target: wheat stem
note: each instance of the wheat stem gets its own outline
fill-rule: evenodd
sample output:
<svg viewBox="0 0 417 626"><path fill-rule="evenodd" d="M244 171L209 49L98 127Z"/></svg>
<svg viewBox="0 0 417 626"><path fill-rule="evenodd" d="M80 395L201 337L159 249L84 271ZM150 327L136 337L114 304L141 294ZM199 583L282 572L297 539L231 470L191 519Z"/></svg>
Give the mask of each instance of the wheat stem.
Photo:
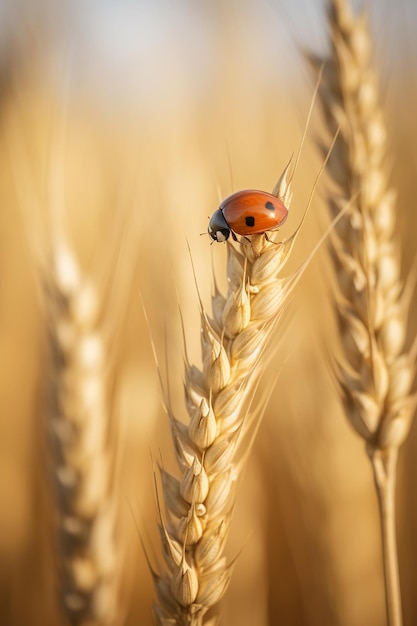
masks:
<svg viewBox="0 0 417 626"><path fill-rule="evenodd" d="M402 615L396 539L395 508L395 494L396 470L398 451L395 447L385 451L374 449L369 450L369 455L371 460L378 499L381 524L381 531L384 567L385 594L387 621L388 626L402 626Z"/></svg>
<svg viewBox="0 0 417 626"><path fill-rule="evenodd" d="M332 240L331 251L337 285L335 303L340 332L342 353L337 362L337 377L348 420L366 443L373 468L378 497L383 551L388 626L398 626L402 624L395 529L395 477L398 449L408 434L416 402L412 389L415 370L413 351L404 349L408 308L407 297L400 274L400 253L394 234L395 220L395 192L388 186L385 166L387 133L379 103L377 81L372 64L372 44L365 15L354 17L346 0L331 0L329 10L332 53L328 59L313 59L317 68L327 61L320 94L329 133L340 125L341 131L329 164L329 172L336 191L328 200L332 216L340 205L339 197L353 200L351 214L336 226Z"/></svg>

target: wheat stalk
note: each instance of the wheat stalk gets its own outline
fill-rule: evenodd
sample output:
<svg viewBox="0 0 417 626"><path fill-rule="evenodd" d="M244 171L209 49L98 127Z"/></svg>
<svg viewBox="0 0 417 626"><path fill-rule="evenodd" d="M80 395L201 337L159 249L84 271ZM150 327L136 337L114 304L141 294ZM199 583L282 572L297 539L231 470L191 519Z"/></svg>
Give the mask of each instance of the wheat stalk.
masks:
<svg viewBox="0 0 417 626"><path fill-rule="evenodd" d="M67 125L66 109L57 107L55 123L52 127L45 194L41 192L33 176L28 150L23 140L20 118L12 116L5 132L19 208L23 217L26 235L36 266L36 281L48 337L47 403L45 420L48 436L47 458L54 488L53 506L57 524L56 558L59 572L59 589L62 607L68 622L75 626L114 626L122 621L119 581L122 545L116 546L116 503L114 486L119 468L118 444L122 428L116 426L112 415L115 384L114 367L114 349L120 330L121 306L125 303L129 283L133 241L124 226L128 216L123 206L117 207L108 232L101 240L101 247L92 263L93 270L88 274L83 273L66 235L65 156ZM46 224L42 225L42 212L47 214Z"/></svg>
<svg viewBox="0 0 417 626"><path fill-rule="evenodd" d="M274 328L305 269L335 224L350 206L346 204L303 263L295 272L285 277L280 276L288 260L307 213L317 184L334 144L334 139L313 186L303 219L291 237L281 242L276 241L276 233L241 238L239 249L228 240L227 278L228 288L226 296L221 295L216 283L212 301L212 317L208 315L200 301L202 368L198 368L185 359L185 402L189 420L186 424L175 417L169 399L165 396L165 407L170 420L173 442L181 475L179 479L160 468L166 515L161 515L160 531L165 567L158 573L152 570L158 601L154 608L154 618L156 626L211 626L217 623L216 613L212 610L222 597L230 580L232 565L228 564L223 554L235 501L237 485L260 422L264 406L251 407L260 376L268 361L265 351ZM272 192L289 208L292 197L291 184L304 140L314 102L313 98L301 145L293 168L290 160Z"/></svg>
<svg viewBox="0 0 417 626"><path fill-rule="evenodd" d="M345 0L331 0L329 10L332 51L330 58L312 60L316 65L327 64L320 93L329 132L333 134L335 127L340 126L340 135L329 162L329 170L335 189L328 202L332 216L338 211L341 202L354 198L349 216L340 221L332 236L331 252L337 285L335 302L341 340L342 354L337 365L337 377L347 417L364 441L372 464L379 504L383 545L387 619L390 626L400 626L402 620L395 533L395 479L398 448L407 436L416 402L415 396L411 393L414 376L414 350L404 351L408 308L409 290L404 288L400 275L399 249L394 236L395 216L395 194L388 184L385 164L386 156L386 130L380 106L376 76L372 66L372 45L365 14L354 18Z"/></svg>
<svg viewBox="0 0 417 626"><path fill-rule="evenodd" d="M51 467L54 478L59 529L59 540L58 558L60 567L62 604L69 623L79 626L86 624L106 625L115 623L117 604L114 506L110 493L112 462L109 445L108 359L106 341L99 322L100 316L99 296L93 282L82 276L73 252L63 237L53 234L48 256L41 272L44 286L46 320L48 324L52 362L50 374L48 424L53 453Z"/></svg>
<svg viewBox="0 0 417 626"><path fill-rule="evenodd" d="M212 317L208 316L200 301L202 368L191 365L186 357L185 370L185 401L189 419L187 425L177 420L168 401L167 407L176 454L181 473L179 480L161 467L161 474L166 514L161 520L160 530L166 567L159 573L153 573L159 603L154 608L154 620L157 625L196 626L217 622L210 609L223 597L230 579L232 566L226 562L223 552L235 501L236 488L260 413L248 408L258 380L264 350L277 319L289 298L298 279L298 273L282 279L279 275L289 258L297 232L283 243L267 240L262 234L242 239L239 248L228 242L227 276L228 290L224 297L216 287L212 299ZM288 165L273 191L289 209L292 198Z"/></svg>

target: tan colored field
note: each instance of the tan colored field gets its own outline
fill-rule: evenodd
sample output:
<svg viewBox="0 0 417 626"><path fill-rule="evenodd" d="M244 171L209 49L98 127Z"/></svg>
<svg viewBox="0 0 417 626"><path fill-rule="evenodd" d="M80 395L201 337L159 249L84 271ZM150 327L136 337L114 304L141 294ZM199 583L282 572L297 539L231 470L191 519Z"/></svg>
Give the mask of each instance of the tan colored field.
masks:
<svg viewBox="0 0 417 626"><path fill-rule="evenodd" d="M81 270L97 286L105 349L100 371L110 390L106 410L111 424L99 451L106 457L97 474L109 477L116 524L114 552L106 540L95 548L111 565L110 583L118 587L117 611L120 621L74 622L84 624L152 625L153 585L141 540L153 564L161 561L154 479L159 464L178 474L152 348L153 340L166 390L168 386L177 418L188 421L183 399L184 355L181 321L182 314L189 361L200 364L200 315L189 247L203 304L210 311L214 267L221 291L226 291L226 245L211 243L205 234L208 220L221 198L238 189L255 188L271 191L292 154L297 152L315 84L290 35L282 47L261 49L263 21L251 30L255 3L205 6L217 57L203 75L192 67L200 55L183 67L179 54L152 60L152 68L125 103L85 83L65 90L65 72L50 72L55 47L42 46L31 28L25 44L24 28L5 68L0 105L0 346L0 397L0 623L9 626L63 626L67 623L60 610L53 476L57 472L49 435L60 374L70 389L78 374L68 373L59 358L78 349L54 327L62 303L64 332L72 313L72 301L54 299L55 272L51 244L57 222L80 263ZM229 626L295 625L379 626L386 619L377 505L371 470L362 441L347 422L330 373L330 359L339 344L332 310L334 286L326 242L313 258L272 335L268 350L270 356L253 403L257 407L270 392L270 399L240 483L226 551L228 563L237 558L229 587L221 603L222 624ZM383 104L388 133L390 183L397 191L397 232L405 277L415 260L417 140L415 64L411 30L398 53L401 64L381 54ZM417 507L414 495L417 435L414 425L400 451L397 497L397 528L404 625L417 624L416 575ZM290 213L278 239L290 236L301 220L321 159L314 139L325 137L318 104L292 187L294 195ZM307 257L327 226L324 174L284 275L295 271ZM411 343L416 333L416 297L412 298L408 334ZM48 340L63 344L51 374ZM261 18L280 22L281 14L262 9ZM80 327L88 339L95 333L80 315ZM274 53L277 59L275 71L261 63ZM87 582L95 573L82 570ZM413 70L413 81L404 72Z"/></svg>

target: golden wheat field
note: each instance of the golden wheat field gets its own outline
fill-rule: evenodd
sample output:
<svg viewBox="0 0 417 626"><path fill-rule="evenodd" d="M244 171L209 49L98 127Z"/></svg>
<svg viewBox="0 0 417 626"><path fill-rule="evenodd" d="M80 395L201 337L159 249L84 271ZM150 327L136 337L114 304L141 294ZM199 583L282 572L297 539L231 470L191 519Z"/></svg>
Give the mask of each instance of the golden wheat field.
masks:
<svg viewBox="0 0 417 626"><path fill-rule="evenodd" d="M415 292L417 165L417 11L412 1L366 3L370 32L359 17L348 16L349 0L166 2L29 2L0 2L0 398L0 624L6 626L215 626L402 626L417 625L417 507L414 489L417 477L417 432L414 424L416 301ZM261 233L221 243L211 241L206 227L220 200L241 189L272 191L285 170L274 193L290 210L284 225L267 240ZM379 514L370 458L388 458L399 453L395 510L403 620L396 609L386 609ZM323 60L326 64L296 170L292 172ZM330 221L352 204L357 221L347 213L315 250ZM324 173L315 181L339 124L341 128ZM306 219L297 232L316 181L317 185Z"/></svg>

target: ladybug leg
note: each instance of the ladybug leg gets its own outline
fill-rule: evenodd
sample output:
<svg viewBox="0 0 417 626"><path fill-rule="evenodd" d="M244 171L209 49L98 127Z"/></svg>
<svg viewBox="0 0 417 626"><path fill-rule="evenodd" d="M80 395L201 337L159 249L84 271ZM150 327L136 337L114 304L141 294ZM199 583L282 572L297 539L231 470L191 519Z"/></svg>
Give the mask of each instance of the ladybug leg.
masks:
<svg viewBox="0 0 417 626"><path fill-rule="evenodd" d="M272 244L277 245L278 245L279 242L274 241L268 237L267 233L265 231L264 235L266 240L267 241Z"/></svg>
<svg viewBox="0 0 417 626"><path fill-rule="evenodd" d="M232 237L235 242L238 242L238 239L235 234L233 230L229 231L231 232Z"/></svg>

